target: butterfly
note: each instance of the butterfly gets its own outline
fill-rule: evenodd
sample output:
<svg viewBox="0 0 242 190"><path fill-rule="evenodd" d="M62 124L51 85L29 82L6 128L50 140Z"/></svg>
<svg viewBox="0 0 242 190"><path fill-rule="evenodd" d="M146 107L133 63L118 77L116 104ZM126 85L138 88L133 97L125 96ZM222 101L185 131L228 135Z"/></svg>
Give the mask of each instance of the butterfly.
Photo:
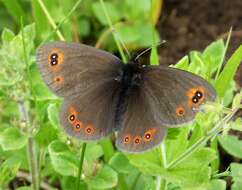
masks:
<svg viewBox="0 0 242 190"><path fill-rule="evenodd" d="M64 101L61 107L60 114L60 122L66 133L81 140L86 141L98 140L108 136L115 131L117 131L116 146L121 150L128 152L143 152L152 148L160 144L166 135L167 128L174 127L190 122L193 120L201 105L207 101L214 101L216 97L216 93L213 87L205 80L201 77L185 71L165 66L142 65L137 59L132 59L125 65L119 58L108 52L86 45L78 43L57 42L53 42L44 45L39 48L37 52L37 63L45 82L54 93L59 96L64 97Z"/></svg>

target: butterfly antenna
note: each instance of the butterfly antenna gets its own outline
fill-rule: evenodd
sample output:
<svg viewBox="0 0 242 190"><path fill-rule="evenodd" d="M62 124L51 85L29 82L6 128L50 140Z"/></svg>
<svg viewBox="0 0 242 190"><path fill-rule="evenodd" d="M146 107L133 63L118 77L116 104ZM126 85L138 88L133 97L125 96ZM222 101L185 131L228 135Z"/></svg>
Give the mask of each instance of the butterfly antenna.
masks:
<svg viewBox="0 0 242 190"><path fill-rule="evenodd" d="M163 41L155 45L153 45L150 47L141 52L140 54L136 56L134 60L136 61L137 60L143 55L152 49L152 48L160 46L165 43L167 42L164 40Z"/></svg>
<svg viewBox="0 0 242 190"><path fill-rule="evenodd" d="M127 48L125 44L124 44L122 39L121 38L121 37L117 31L116 32L115 28L112 29L113 31L119 39L120 42L122 46L129 58L130 60L131 56L130 53Z"/></svg>

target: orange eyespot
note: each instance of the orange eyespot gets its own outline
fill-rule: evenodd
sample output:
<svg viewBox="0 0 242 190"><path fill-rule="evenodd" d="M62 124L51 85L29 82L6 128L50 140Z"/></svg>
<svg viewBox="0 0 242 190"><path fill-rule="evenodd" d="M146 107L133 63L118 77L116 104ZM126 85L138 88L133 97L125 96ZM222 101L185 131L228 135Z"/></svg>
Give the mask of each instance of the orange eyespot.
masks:
<svg viewBox="0 0 242 190"><path fill-rule="evenodd" d="M54 78L54 80L55 82L60 84L64 82L64 77L60 76L58 76Z"/></svg>
<svg viewBox="0 0 242 190"><path fill-rule="evenodd" d="M136 136L134 139L134 143L136 144L140 144L142 139L140 136Z"/></svg>
<svg viewBox="0 0 242 190"><path fill-rule="evenodd" d="M54 68L55 67L62 63L64 60L64 55L59 49L55 48L53 49L52 49L48 57L48 62L50 65L50 66Z"/></svg>
<svg viewBox="0 0 242 190"><path fill-rule="evenodd" d="M196 88L192 88L187 91L188 101L189 106L191 107L195 105L195 106L199 105L204 101L205 95L205 89L202 87L198 87Z"/></svg>
<svg viewBox="0 0 242 190"><path fill-rule="evenodd" d="M85 129L85 133L89 135L94 133L94 128L93 124L88 124L86 128Z"/></svg>
<svg viewBox="0 0 242 190"><path fill-rule="evenodd" d="M83 128L83 123L81 121L77 121L74 125L73 128L74 126L74 131L77 132L78 132L82 129L80 128Z"/></svg>
<svg viewBox="0 0 242 190"><path fill-rule="evenodd" d="M126 144L130 142L131 138L131 136L130 135L126 135L123 140L123 143Z"/></svg>
<svg viewBox="0 0 242 190"><path fill-rule="evenodd" d="M144 134L143 139L147 142L151 141L154 137L155 134L157 130L157 128L155 128L147 130Z"/></svg>
<svg viewBox="0 0 242 190"><path fill-rule="evenodd" d="M185 113L185 111L183 107L182 106L178 106L176 109L176 115L179 116L183 116Z"/></svg>
<svg viewBox="0 0 242 190"><path fill-rule="evenodd" d="M74 107L70 106L72 107L69 107L69 112L70 114L68 116L68 121L73 125L77 119L78 114L77 113L77 112Z"/></svg>

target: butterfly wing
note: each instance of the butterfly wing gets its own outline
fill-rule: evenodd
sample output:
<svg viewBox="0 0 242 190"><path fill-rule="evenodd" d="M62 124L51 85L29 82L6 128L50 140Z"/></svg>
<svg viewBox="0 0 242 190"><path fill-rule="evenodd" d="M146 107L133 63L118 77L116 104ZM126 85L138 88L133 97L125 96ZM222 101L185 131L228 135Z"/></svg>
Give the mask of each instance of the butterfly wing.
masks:
<svg viewBox="0 0 242 190"><path fill-rule="evenodd" d="M162 127L162 125L154 119L154 113L147 94L141 86L140 88L136 88L132 89L127 97L125 104L125 110L123 111L122 118L120 122L118 133L117 132L116 146L120 149L124 151L136 153L134 152L143 152L156 146L161 143L166 133L166 128Z"/></svg>
<svg viewBox="0 0 242 190"><path fill-rule="evenodd" d="M116 109L118 98L117 92L118 90L118 84L115 83L115 81L110 81L105 83L104 83L98 87L89 89L84 93L76 97L72 98L66 98L60 112L61 123L65 131L70 135L78 138L82 140L98 140L110 134L114 129L115 123L115 119L113 116Z"/></svg>
<svg viewBox="0 0 242 190"><path fill-rule="evenodd" d="M96 140L106 136L111 133L114 125L114 119L112 115L115 110L115 106L117 103L116 93L118 86L115 78L118 74L122 64L118 58L107 52L96 49L92 47L81 44L60 42L55 42L39 47L37 55L37 62L44 80L51 90L58 95L64 97L64 102L61 109L60 116L61 125L68 134L84 140Z"/></svg>
<svg viewBox="0 0 242 190"><path fill-rule="evenodd" d="M199 110L200 105L201 105L207 101L214 101L216 97L216 93L213 87L205 80L199 76L193 74L182 70L169 67L161 66L148 66L143 69L143 83L144 89L149 95L149 100L153 106L154 111L156 120L160 121L164 126L170 127L174 127L177 125L188 123L194 119L195 115Z"/></svg>
<svg viewBox="0 0 242 190"><path fill-rule="evenodd" d="M58 95L64 97L68 97L79 94L85 92L88 88L101 85L100 84L113 78L113 76L117 70L121 67L121 61L115 56L109 53L83 44L78 43L54 42L53 43L49 43L40 47L37 52L37 63L41 72L42 76L46 83L53 92Z"/></svg>

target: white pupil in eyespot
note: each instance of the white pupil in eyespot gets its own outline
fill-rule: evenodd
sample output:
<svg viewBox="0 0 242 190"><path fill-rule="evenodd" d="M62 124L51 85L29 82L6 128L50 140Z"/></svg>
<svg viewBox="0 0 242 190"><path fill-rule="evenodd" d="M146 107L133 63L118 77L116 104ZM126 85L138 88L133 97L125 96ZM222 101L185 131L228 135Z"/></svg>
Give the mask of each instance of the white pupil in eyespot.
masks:
<svg viewBox="0 0 242 190"><path fill-rule="evenodd" d="M146 134L146 139L150 139L150 134Z"/></svg>
<svg viewBox="0 0 242 190"><path fill-rule="evenodd" d="M53 66L54 65L57 63L56 60L54 60L51 62Z"/></svg>
<svg viewBox="0 0 242 190"><path fill-rule="evenodd" d="M198 101L198 98L195 97L191 100L195 103L199 102Z"/></svg>
<svg viewBox="0 0 242 190"><path fill-rule="evenodd" d="M201 93L199 92L198 91L196 95L198 96L196 97L201 97Z"/></svg>
<svg viewBox="0 0 242 190"><path fill-rule="evenodd" d="M73 116L75 115L71 115L70 118L71 121L73 121L75 117Z"/></svg>

